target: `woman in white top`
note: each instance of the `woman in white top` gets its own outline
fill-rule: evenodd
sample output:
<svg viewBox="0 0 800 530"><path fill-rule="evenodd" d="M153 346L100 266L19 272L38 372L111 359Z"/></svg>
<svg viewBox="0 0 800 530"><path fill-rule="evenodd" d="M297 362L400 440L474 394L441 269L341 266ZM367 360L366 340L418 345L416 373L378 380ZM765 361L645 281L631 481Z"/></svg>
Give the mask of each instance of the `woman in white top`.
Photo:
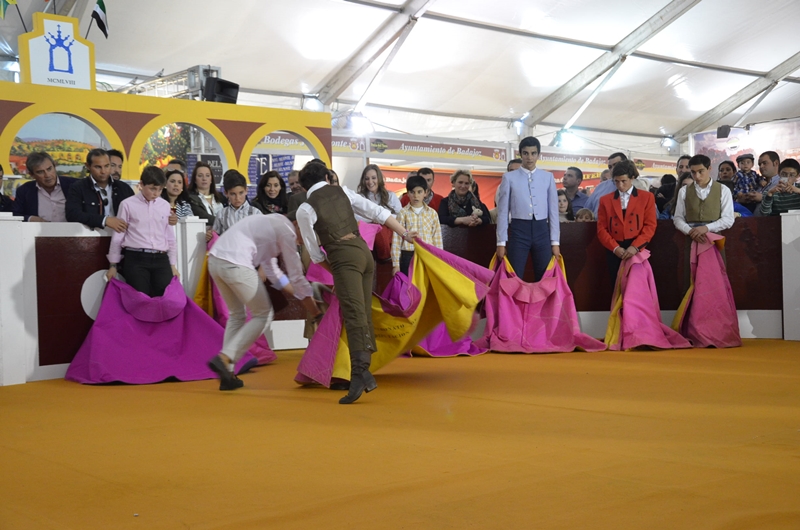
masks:
<svg viewBox="0 0 800 530"><path fill-rule="evenodd" d="M379 167L373 163L364 168L358 188L357 192L374 203L387 209L393 214L397 214L402 208L399 198L392 192L390 192L386 189L383 175Z"/></svg>

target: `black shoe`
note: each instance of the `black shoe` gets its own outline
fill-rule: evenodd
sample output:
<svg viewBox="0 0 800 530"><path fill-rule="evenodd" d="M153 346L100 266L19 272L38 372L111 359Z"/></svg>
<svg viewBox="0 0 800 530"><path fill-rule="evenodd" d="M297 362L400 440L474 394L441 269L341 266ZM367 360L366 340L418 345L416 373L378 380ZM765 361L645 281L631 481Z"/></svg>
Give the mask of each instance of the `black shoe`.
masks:
<svg viewBox="0 0 800 530"><path fill-rule="evenodd" d="M329 388L332 390L349 390L350 386L350 382L348 381L336 381L338 382L333 382L331 383Z"/></svg>
<svg viewBox="0 0 800 530"><path fill-rule="evenodd" d="M377 383L372 374L366 369L361 375L364 381L365 387L365 392L369 393L377 388Z"/></svg>
<svg viewBox="0 0 800 530"><path fill-rule="evenodd" d="M227 364L223 361L219 355L217 355L208 362L208 367L218 375L222 383L224 383L228 386L233 386L232 380L236 377L233 373L228 370Z"/></svg>
<svg viewBox="0 0 800 530"><path fill-rule="evenodd" d="M348 394L339 400L339 404L349 404L353 403L360 398L366 387L364 380L360 374L352 376L350 383Z"/></svg>
<svg viewBox="0 0 800 530"><path fill-rule="evenodd" d="M228 391L235 390L244 386L244 382L235 375L234 374L232 378L229 383L221 379L219 389L221 391Z"/></svg>
<svg viewBox="0 0 800 530"><path fill-rule="evenodd" d="M340 404L349 404L358 400L364 391L369 392L377 388L377 384L369 369L371 358L371 352L367 351L351 351L351 376L348 394L339 401Z"/></svg>

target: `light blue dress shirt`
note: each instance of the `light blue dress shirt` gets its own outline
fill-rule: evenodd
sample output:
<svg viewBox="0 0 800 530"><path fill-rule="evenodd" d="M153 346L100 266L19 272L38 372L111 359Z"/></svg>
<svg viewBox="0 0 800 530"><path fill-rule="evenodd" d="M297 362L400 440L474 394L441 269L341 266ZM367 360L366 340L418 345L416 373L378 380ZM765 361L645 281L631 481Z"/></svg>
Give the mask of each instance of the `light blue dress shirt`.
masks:
<svg viewBox="0 0 800 530"><path fill-rule="evenodd" d="M583 208L591 209L596 219L599 208L600 197L616 191L616 187L613 180L609 179L598 184L586 202Z"/></svg>
<svg viewBox="0 0 800 530"><path fill-rule="evenodd" d="M508 239L508 231L509 219L532 220L540 220L547 219L549 223L551 245L559 245L560 229L557 194L555 181L552 173L539 169L530 172L521 167L514 171L503 174L497 197L497 246L505 246Z"/></svg>

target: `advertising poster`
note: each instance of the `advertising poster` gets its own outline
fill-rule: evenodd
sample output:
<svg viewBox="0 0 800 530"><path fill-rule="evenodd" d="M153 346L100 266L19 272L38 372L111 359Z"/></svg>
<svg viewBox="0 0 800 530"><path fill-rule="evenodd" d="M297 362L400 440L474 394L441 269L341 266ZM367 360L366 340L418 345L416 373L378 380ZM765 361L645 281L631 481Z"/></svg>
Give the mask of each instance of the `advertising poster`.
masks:
<svg viewBox="0 0 800 530"><path fill-rule="evenodd" d="M82 177L86 156L92 148L109 148L106 140L95 129L79 118L65 114L46 114L35 118L23 126L15 137L9 156L11 168L4 168L7 175L27 176L27 170L25 164L28 154L34 151L44 151L50 154L55 161L58 174L63 176Z"/></svg>
<svg viewBox="0 0 800 530"><path fill-rule="evenodd" d="M257 154L250 157L248 165L248 177L251 185L256 186L263 174L270 170L270 155L264 154Z"/></svg>
<svg viewBox="0 0 800 530"><path fill-rule="evenodd" d="M293 170L294 166L295 156L293 155L274 155L272 159L272 170L277 171L286 181L288 178L288 174Z"/></svg>
<svg viewBox="0 0 800 530"><path fill-rule="evenodd" d="M143 170L146 166L153 165L163 168L167 165L170 160L177 159L186 161L188 152L190 151L191 140L190 124L174 123L162 127L150 136L145 145L142 152L140 162L140 170Z"/></svg>
<svg viewBox="0 0 800 530"><path fill-rule="evenodd" d="M215 184L218 189L222 186L222 179L224 172L220 156L215 154L199 154L199 160L207 164L211 167Z"/></svg>

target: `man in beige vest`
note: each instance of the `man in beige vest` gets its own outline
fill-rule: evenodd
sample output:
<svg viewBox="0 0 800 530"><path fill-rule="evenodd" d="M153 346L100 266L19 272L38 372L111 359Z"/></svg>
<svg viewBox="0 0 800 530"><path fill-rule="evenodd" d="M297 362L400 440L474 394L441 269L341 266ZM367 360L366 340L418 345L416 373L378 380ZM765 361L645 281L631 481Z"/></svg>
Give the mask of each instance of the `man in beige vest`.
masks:
<svg viewBox="0 0 800 530"><path fill-rule="evenodd" d="M339 300L350 352L351 374L349 393L338 402L346 405L357 400L364 391L370 392L378 386L369 370L372 352L377 351L371 314L374 262L372 254L359 233L355 213L373 222L385 225L408 241L413 241L417 234L408 231L385 209L344 187L327 185L328 170L322 164L311 162L304 167L300 175L300 182L307 191L307 201L297 209L297 222L306 248L313 262L321 265L333 273L335 293ZM319 249L322 245L326 254Z"/></svg>
<svg viewBox="0 0 800 530"><path fill-rule="evenodd" d="M675 227L693 240L703 243L707 240L705 234L710 231L716 233L731 227L734 221L733 200L729 189L712 180L709 169L711 164L709 157L702 155L695 155L690 159L689 164L694 183L680 189L673 219Z"/></svg>
<svg viewBox="0 0 800 530"><path fill-rule="evenodd" d="M691 341L694 347L735 347L741 345L737 313L732 291L724 262L724 254L714 245L707 245L709 232L717 233L731 227L734 222L733 198L730 189L711 179L710 174L711 159L704 155L695 155L689 161L689 169L695 182L680 189L673 219L675 227L688 236L685 268L687 291L673 322L673 328Z"/></svg>

